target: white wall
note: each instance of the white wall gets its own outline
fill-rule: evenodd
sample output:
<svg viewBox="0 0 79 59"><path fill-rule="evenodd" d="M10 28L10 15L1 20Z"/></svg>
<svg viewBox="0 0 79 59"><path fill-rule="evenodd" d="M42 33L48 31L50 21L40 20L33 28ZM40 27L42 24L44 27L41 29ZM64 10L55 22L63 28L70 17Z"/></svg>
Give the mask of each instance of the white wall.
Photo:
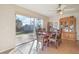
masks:
<svg viewBox="0 0 79 59"><path fill-rule="evenodd" d="M58 23L57 27L59 30L59 17L57 15L56 19L54 16L54 18L50 18L49 22L52 22L54 26L55 23Z"/></svg>
<svg viewBox="0 0 79 59"><path fill-rule="evenodd" d="M0 5L0 52L10 49L15 47L15 13L12 6L10 5Z"/></svg>

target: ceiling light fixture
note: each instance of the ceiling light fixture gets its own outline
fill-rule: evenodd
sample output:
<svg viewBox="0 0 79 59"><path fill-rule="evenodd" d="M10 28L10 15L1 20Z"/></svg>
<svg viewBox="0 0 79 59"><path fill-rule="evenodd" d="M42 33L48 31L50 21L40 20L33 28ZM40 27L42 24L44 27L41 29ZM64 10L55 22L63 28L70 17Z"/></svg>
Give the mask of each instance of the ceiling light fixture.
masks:
<svg viewBox="0 0 79 59"><path fill-rule="evenodd" d="M64 7L63 9L60 3L57 9L57 13L59 14L60 18L63 17L64 11Z"/></svg>

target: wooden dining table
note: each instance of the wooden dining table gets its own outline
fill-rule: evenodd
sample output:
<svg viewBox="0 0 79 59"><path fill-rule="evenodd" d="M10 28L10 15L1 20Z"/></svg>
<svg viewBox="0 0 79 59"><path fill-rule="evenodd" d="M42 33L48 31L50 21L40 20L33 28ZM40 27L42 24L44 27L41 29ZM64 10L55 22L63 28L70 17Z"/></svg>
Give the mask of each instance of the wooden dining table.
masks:
<svg viewBox="0 0 79 59"><path fill-rule="evenodd" d="M44 47L45 46L49 47L50 41L51 38L54 37L55 37L56 33L54 32L38 32L39 37L41 34L42 36L42 42L43 40L42 45L42 51ZM55 41L55 38L53 38L54 39ZM55 46L57 46L56 44ZM57 43L57 42L56 41L56 43Z"/></svg>

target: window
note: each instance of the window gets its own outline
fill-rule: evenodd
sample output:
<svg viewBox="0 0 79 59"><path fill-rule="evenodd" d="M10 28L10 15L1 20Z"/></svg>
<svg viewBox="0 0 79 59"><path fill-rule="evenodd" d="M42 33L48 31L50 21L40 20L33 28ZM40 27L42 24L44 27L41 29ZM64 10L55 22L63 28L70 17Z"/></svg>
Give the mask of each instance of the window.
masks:
<svg viewBox="0 0 79 59"><path fill-rule="evenodd" d="M19 33L17 32L24 33L30 33L34 31L34 28L39 28L39 27L43 28L43 19L30 17L28 16L16 15L16 32Z"/></svg>

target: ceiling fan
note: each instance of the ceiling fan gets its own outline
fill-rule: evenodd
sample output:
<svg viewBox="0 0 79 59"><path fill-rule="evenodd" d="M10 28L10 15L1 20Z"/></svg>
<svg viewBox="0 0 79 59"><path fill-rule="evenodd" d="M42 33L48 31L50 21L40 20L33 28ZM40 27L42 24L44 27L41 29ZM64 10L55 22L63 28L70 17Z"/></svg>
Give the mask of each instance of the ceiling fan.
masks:
<svg viewBox="0 0 79 59"><path fill-rule="evenodd" d="M56 11L57 14L64 14L64 12L73 11L75 9L68 6L69 5L62 4L58 4L58 7L55 9L50 10L52 11ZM68 7L69 7L69 8L68 9Z"/></svg>
<svg viewBox="0 0 79 59"><path fill-rule="evenodd" d="M66 6L65 5L63 6L60 4L59 4L56 10L58 12L56 13L63 14L64 10Z"/></svg>

